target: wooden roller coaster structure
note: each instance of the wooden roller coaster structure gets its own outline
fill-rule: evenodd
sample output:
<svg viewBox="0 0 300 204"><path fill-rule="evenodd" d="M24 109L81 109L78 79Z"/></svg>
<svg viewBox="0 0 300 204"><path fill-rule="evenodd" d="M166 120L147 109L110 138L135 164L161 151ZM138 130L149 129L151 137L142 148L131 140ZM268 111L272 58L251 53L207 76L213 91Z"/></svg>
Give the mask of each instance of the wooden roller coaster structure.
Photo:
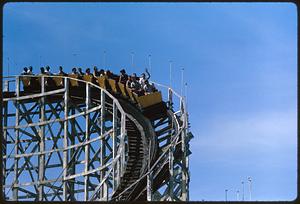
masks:
<svg viewBox="0 0 300 204"><path fill-rule="evenodd" d="M163 100L161 91L142 96L137 95L122 84L108 78L86 76L81 79L74 75L64 76L49 76L45 75L35 76L16 76L4 77L2 121L2 178L3 196L4 200L59 201L91 201L98 200L105 201L109 200L120 201L124 200L139 201L189 201L189 162L188 158L191 153L189 149L189 142L193 135L189 130L188 115L184 99L170 88L159 84L155 84L166 92L167 99Z"/></svg>

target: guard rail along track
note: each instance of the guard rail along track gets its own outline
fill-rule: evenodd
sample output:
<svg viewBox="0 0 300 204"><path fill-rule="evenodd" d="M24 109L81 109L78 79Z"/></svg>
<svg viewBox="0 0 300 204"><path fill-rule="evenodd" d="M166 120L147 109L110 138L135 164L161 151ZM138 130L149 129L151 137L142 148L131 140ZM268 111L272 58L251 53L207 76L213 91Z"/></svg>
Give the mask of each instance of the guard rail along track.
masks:
<svg viewBox="0 0 300 204"><path fill-rule="evenodd" d="M193 135L189 131L188 116L184 99L170 88L156 83L165 93L166 99L157 104L151 104L147 107L142 104L142 100L132 101L132 96L123 90L115 91L113 85L104 87L92 81L78 79L73 77L51 76L24 76L10 76L3 78L2 105L2 173L3 199L8 200L60 201L127 200L136 200L185 201L189 200L189 162L188 157L191 153L189 149L189 142Z"/></svg>

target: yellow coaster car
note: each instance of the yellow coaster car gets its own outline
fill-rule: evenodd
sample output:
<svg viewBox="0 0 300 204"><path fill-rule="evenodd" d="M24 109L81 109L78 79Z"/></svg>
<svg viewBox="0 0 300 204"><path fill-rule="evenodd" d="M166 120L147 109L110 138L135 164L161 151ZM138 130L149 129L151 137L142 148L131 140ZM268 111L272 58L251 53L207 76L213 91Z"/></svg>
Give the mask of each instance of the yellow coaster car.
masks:
<svg viewBox="0 0 300 204"><path fill-rule="evenodd" d="M84 81L90 82L94 83L95 81L94 76L92 75L84 75L83 78Z"/></svg>
<svg viewBox="0 0 300 204"><path fill-rule="evenodd" d="M108 79L108 81L112 91L114 91L112 92L116 94L119 93L117 85L117 82L113 79Z"/></svg>
<svg viewBox="0 0 300 204"><path fill-rule="evenodd" d="M70 81L71 87L78 87L79 85L78 81L77 80L73 80L71 79ZM70 78L79 79L79 76L76 74L70 74L68 75Z"/></svg>
<svg viewBox="0 0 300 204"><path fill-rule="evenodd" d="M101 77L97 77L97 81L98 83L101 88L106 89L107 87L107 80L105 76L99 76Z"/></svg>
<svg viewBox="0 0 300 204"><path fill-rule="evenodd" d="M24 90L35 90L40 88L38 81L38 78L37 77L25 76L21 76L20 78L23 84Z"/></svg>
<svg viewBox="0 0 300 204"><path fill-rule="evenodd" d="M125 84L121 83L122 82L118 82L118 85L123 97L126 98L128 98L127 91L126 93L126 88Z"/></svg>
<svg viewBox="0 0 300 204"><path fill-rule="evenodd" d="M56 86L60 87L64 86L64 79L62 74L61 76L63 77L54 77L53 79L54 81Z"/></svg>
<svg viewBox="0 0 300 204"><path fill-rule="evenodd" d="M162 102L162 97L161 92L155 92L150 94L139 96L135 93L133 93L133 95L135 99L139 105L141 109L144 109L151 106Z"/></svg>

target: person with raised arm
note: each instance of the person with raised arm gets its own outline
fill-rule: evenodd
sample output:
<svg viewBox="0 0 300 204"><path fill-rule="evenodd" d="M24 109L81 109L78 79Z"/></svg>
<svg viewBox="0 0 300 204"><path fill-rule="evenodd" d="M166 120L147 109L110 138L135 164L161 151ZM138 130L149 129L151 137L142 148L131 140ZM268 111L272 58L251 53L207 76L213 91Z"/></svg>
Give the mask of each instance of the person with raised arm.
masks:
<svg viewBox="0 0 300 204"><path fill-rule="evenodd" d="M140 79L139 80L139 84L142 86L140 87L144 87L145 83L145 81L150 79L151 76L147 69L147 67L145 70L147 74L147 78L145 73L142 73Z"/></svg>

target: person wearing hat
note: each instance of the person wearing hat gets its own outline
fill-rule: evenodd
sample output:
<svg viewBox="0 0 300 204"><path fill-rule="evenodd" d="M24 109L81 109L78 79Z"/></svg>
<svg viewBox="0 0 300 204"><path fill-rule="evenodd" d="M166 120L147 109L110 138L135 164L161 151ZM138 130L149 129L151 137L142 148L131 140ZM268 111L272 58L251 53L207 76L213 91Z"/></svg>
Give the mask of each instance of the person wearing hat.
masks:
<svg viewBox="0 0 300 204"><path fill-rule="evenodd" d="M119 82L125 84L126 83L128 79L128 75L127 75L125 70L123 68L121 71L120 69L120 73Z"/></svg>
<svg viewBox="0 0 300 204"><path fill-rule="evenodd" d="M29 68L25 67L24 66L23 71L21 74L22 75L28 75L28 69Z"/></svg>

